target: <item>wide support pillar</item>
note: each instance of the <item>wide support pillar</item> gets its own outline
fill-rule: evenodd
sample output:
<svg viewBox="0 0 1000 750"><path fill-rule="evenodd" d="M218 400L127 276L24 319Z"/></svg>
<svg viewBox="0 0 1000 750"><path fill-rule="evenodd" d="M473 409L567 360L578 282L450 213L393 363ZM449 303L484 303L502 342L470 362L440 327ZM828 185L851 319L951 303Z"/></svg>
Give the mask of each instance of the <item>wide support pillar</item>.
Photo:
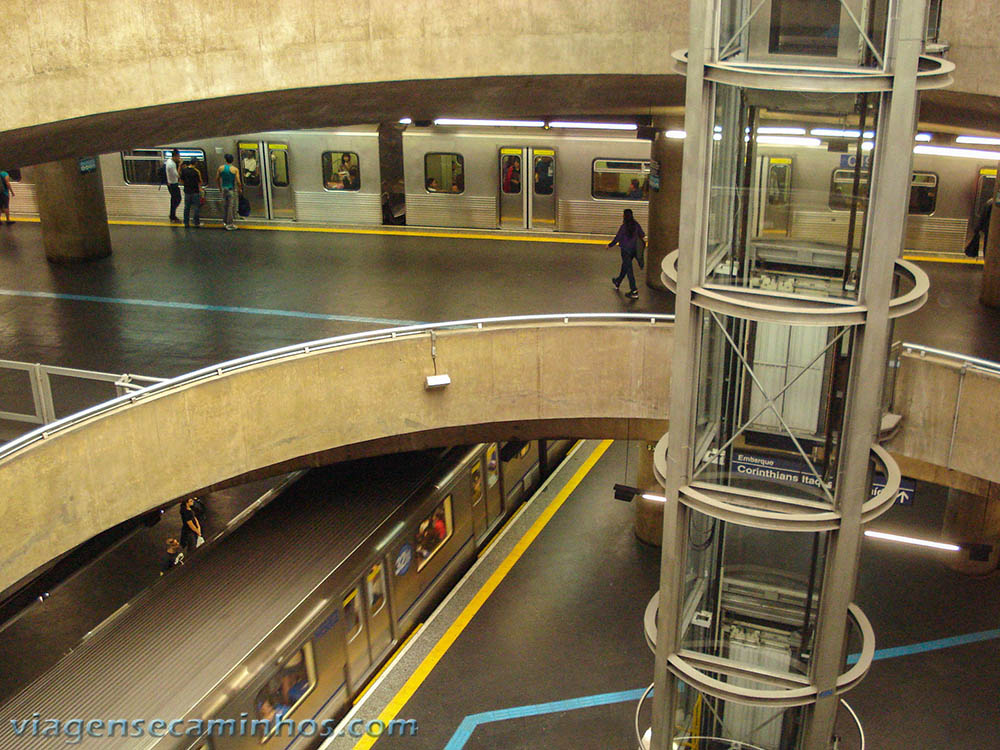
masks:
<svg viewBox="0 0 1000 750"><path fill-rule="evenodd" d="M677 249L680 224L680 206L683 139L667 137L667 131L677 132L684 126L665 117L656 117L653 122L656 134L651 146L651 158L656 164L649 194L648 245L646 253L646 286L662 290L666 289L661 278L661 267L664 258Z"/></svg>
<svg viewBox="0 0 1000 750"><path fill-rule="evenodd" d="M51 262L64 263L94 260L110 256L112 249L99 159L72 159L40 164L32 169L36 184L36 193L46 258Z"/></svg>

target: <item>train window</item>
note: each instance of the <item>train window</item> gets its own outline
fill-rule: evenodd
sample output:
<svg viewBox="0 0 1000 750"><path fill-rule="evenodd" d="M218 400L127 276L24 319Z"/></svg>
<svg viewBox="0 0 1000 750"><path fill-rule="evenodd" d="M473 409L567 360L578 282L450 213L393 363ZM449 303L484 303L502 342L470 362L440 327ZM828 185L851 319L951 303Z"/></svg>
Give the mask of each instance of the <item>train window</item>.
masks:
<svg viewBox="0 0 1000 750"><path fill-rule="evenodd" d="M273 187L288 187L289 183L288 160L287 147L279 144L269 144L269 154L271 169L271 182Z"/></svg>
<svg viewBox="0 0 1000 750"><path fill-rule="evenodd" d="M934 212L936 205L937 175L930 173L915 172L912 176L908 214L928 215Z"/></svg>
<svg viewBox="0 0 1000 750"><path fill-rule="evenodd" d="M273 736L277 728L274 724L294 711L316 685L316 673L311 644L307 643L282 664L280 670L269 679L256 695L254 705L257 720L271 722L271 730L262 742Z"/></svg>
<svg viewBox="0 0 1000 750"><path fill-rule="evenodd" d="M482 498L483 493L482 472L482 465L480 461L476 461L472 466L470 470L471 494L473 503L479 502Z"/></svg>
<svg viewBox="0 0 1000 750"><path fill-rule="evenodd" d="M425 157L425 188L428 193L444 193L459 194L465 191L464 175L464 157L456 153L427 153Z"/></svg>
<svg viewBox="0 0 1000 750"><path fill-rule="evenodd" d="M501 189L504 194L519 194L521 191L521 157L516 155L508 155L501 158Z"/></svg>
<svg viewBox="0 0 1000 750"><path fill-rule="evenodd" d="M499 480L499 453L496 444L490 444L487 450L486 460L487 466L487 482L489 487L494 487Z"/></svg>
<svg viewBox="0 0 1000 750"><path fill-rule="evenodd" d="M345 619L348 641L352 641L362 632L363 624L358 606L359 601L357 596L358 592L355 587L343 600Z"/></svg>
<svg viewBox="0 0 1000 750"><path fill-rule="evenodd" d="M850 210L851 206L854 182L854 169L835 169L831 176L830 190L828 202L829 207L834 210ZM861 172L859 179L858 195L856 197L859 202L859 207L868 201L868 172Z"/></svg>
<svg viewBox="0 0 1000 750"><path fill-rule="evenodd" d="M928 215L933 213L936 207L937 175L931 173L916 172L912 173L908 214ZM832 172L828 206L834 210L849 210L851 206L851 198L854 180L854 171L849 169L837 169ZM861 206L868 200L868 173L862 173L859 180L858 197Z"/></svg>
<svg viewBox="0 0 1000 750"><path fill-rule="evenodd" d="M416 542L417 570L421 570L452 535L453 529L452 506L451 495L448 495L435 509L432 514L419 523Z"/></svg>
<svg viewBox="0 0 1000 750"><path fill-rule="evenodd" d="M534 156L534 190L536 195L552 195L554 188L554 159L550 156Z"/></svg>
<svg viewBox="0 0 1000 750"><path fill-rule="evenodd" d="M169 148L164 149L141 148L121 152L123 171L123 178L126 184L135 184L158 185L162 183L159 174L159 168L172 153L173 149ZM204 177L206 173L206 167L205 153L202 149L190 148L178 148L179 156L182 162L191 161Z"/></svg>
<svg viewBox="0 0 1000 750"><path fill-rule="evenodd" d="M242 182L244 186L257 187L261 185L260 167L258 159L258 146L254 143L239 143L239 164Z"/></svg>
<svg viewBox="0 0 1000 750"><path fill-rule="evenodd" d="M592 165L592 197L600 199L629 200L648 200L650 167L648 161L595 159Z"/></svg>
<svg viewBox="0 0 1000 750"><path fill-rule="evenodd" d="M329 151L322 154L323 183L326 190L337 191L343 190L356 191L360 189L359 157L357 153L351 152Z"/></svg>
<svg viewBox="0 0 1000 750"><path fill-rule="evenodd" d="M368 603L370 616L373 616L382 610L386 602L385 576L381 563L377 563L372 566L367 576L368 586Z"/></svg>

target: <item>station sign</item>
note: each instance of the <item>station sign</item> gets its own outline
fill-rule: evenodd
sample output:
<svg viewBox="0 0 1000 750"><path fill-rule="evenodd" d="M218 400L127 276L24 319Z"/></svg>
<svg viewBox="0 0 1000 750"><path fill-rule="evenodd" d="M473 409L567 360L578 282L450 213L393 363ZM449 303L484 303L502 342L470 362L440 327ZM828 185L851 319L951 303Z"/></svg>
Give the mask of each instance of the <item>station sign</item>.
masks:
<svg viewBox="0 0 1000 750"><path fill-rule="evenodd" d="M739 476L819 487L821 483L804 460L792 456L740 451L732 452L731 465L731 472ZM900 505L911 506L914 500L916 485L914 480L905 477L901 479L900 488L896 496L896 503ZM879 473L874 473L870 496L874 496L886 486L886 477Z"/></svg>
<svg viewBox="0 0 1000 750"><path fill-rule="evenodd" d="M97 157L81 157L78 160L79 173L84 174L94 172L97 168Z"/></svg>
<svg viewBox="0 0 1000 750"><path fill-rule="evenodd" d="M849 168L853 169L856 166L857 158L856 154L840 154L840 168ZM871 153L862 153L862 169L869 169L871 165Z"/></svg>

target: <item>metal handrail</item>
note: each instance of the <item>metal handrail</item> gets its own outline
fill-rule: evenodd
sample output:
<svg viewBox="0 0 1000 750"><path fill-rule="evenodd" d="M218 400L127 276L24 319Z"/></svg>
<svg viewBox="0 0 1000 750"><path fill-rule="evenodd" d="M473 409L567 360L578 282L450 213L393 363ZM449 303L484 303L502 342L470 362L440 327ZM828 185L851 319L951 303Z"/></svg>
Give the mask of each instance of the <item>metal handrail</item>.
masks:
<svg viewBox="0 0 1000 750"><path fill-rule="evenodd" d="M645 321L651 324L674 322L674 314L608 313L568 313L564 314L521 315L490 318L474 318L454 321L408 325L348 334L291 345L249 355L206 367L150 385L60 419L55 420L0 446L0 461L30 445L97 416L110 412L121 406L165 393L205 379L274 361L360 343L367 343L447 330L492 327L520 323L559 322Z"/></svg>
<svg viewBox="0 0 1000 750"><path fill-rule="evenodd" d="M948 359L955 360L967 365L997 373L1000 373L1000 363L957 353L916 344L904 342L901 346L904 351L914 351L919 352L923 355L928 354Z"/></svg>

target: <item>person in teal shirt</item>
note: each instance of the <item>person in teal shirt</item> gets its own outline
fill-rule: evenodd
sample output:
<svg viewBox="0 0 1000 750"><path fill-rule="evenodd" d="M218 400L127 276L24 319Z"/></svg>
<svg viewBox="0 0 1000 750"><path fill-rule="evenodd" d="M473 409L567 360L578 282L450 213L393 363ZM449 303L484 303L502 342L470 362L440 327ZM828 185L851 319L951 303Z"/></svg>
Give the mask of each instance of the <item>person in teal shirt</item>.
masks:
<svg viewBox="0 0 1000 750"><path fill-rule="evenodd" d="M8 171L0 171L0 209L5 215L7 224L12 224L13 222L10 217L9 202L14 193L11 183Z"/></svg>
<svg viewBox="0 0 1000 750"><path fill-rule="evenodd" d="M232 154L225 154L226 163L219 167L217 174L217 183L222 195L223 220L224 228L228 230L234 230L238 228L234 225L238 193L242 193L242 185L238 169L233 164L234 158Z"/></svg>

